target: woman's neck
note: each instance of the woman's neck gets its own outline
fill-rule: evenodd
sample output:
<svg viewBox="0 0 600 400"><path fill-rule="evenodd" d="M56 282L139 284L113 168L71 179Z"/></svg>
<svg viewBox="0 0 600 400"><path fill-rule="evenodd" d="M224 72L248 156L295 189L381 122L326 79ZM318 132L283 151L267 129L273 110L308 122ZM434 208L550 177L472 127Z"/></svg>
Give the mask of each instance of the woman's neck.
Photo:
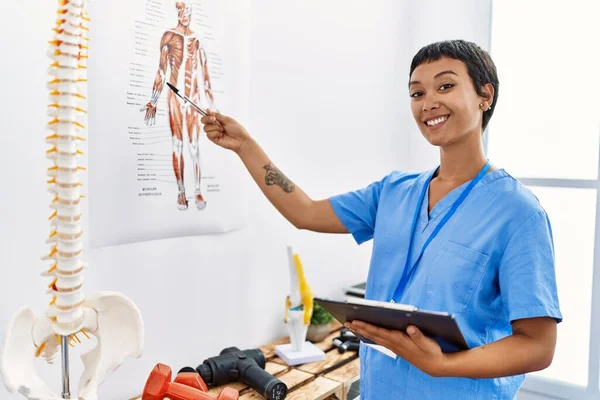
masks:
<svg viewBox="0 0 600 400"><path fill-rule="evenodd" d="M440 167L435 178L436 180L451 183L459 183L466 182L473 179L483 167L487 161L487 159L483 151L480 137L473 140L466 140L442 147L440 147Z"/></svg>

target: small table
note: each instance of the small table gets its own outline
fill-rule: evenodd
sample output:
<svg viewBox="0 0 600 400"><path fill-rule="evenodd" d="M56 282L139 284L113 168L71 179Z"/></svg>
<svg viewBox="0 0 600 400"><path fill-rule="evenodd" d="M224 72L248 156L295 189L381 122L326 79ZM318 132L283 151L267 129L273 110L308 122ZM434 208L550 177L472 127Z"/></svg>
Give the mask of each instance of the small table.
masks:
<svg viewBox="0 0 600 400"><path fill-rule="evenodd" d="M348 393L352 384L360 379L360 366L357 351L350 351L340 354L337 348L333 345L332 340L338 336L342 325L335 321L330 326L330 333L323 341L314 344L327 353L325 360L308 364L289 366L275 354L275 345L289 343L289 337L284 337L260 347L267 361L265 370L276 377L288 386L288 394L285 400L347 400ZM264 399L264 397L244 384L236 382L230 384L209 389L209 393L216 397L225 386L232 387L240 392L240 400L259 399ZM140 396L130 400L141 400Z"/></svg>

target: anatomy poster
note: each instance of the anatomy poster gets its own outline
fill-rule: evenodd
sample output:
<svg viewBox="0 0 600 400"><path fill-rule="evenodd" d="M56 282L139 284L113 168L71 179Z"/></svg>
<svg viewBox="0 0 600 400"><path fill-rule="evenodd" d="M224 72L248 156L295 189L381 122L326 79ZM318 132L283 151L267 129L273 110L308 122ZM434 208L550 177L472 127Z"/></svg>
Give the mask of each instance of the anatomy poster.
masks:
<svg viewBox="0 0 600 400"><path fill-rule="evenodd" d="M204 109L215 109L240 120L244 120L246 92L246 44L245 1L195 0L136 0L124 2L114 0L109 7L104 0L93 8L95 35L90 42L89 99L89 145L90 243L93 248L165 238L225 232L243 227L245 223L243 187L247 174L236 155L213 144L206 137L199 112L168 86L176 88L179 94Z"/></svg>

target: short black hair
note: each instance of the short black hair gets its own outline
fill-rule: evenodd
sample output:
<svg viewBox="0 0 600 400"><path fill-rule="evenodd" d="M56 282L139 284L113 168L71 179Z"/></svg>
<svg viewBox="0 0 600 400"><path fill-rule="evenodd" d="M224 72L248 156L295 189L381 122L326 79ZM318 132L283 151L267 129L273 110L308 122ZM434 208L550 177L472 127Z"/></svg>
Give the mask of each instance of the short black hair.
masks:
<svg viewBox="0 0 600 400"><path fill-rule="evenodd" d="M409 79L415 69L423 63L436 61L443 57L459 60L465 63L475 89L479 96L484 96L482 86L489 83L494 87L493 106L483 113L482 132L485 130L492 116L497 103L499 88L499 82L496 67L489 54L474 43L463 40L450 40L448 41L442 41L430 44L421 48L413 58L409 75Z"/></svg>

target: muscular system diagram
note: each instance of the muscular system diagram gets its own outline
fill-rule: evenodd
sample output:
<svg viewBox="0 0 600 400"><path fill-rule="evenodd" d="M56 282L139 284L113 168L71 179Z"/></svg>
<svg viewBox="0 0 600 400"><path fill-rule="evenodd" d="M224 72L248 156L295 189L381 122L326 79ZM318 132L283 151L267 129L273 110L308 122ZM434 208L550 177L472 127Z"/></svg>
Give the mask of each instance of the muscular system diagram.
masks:
<svg viewBox="0 0 600 400"><path fill-rule="evenodd" d="M96 24L111 27L94 48L100 63L90 65L92 80L90 104L96 112L90 115L91 132L99 132L90 140L90 189L100 197L90 204L90 247L95 248L152 240L226 232L245 225L243 184L246 174L235 155L211 143L204 132L200 114L192 103L203 109L221 110L225 113L243 116L246 112L246 42L246 15L237 9L246 0L137 0L124 2L118 13L109 7L98 6L94 12ZM168 86L175 87L184 100Z"/></svg>
<svg viewBox="0 0 600 400"><path fill-rule="evenodd" d="M175 86L196 104L202 104L214 110L216 109L208 71L207 56L202 45L200 38L191 28L192 12L192 4L186 1L176 1L175 5L178 19L178 23L175 27L164 32L160 41L160 57L159 64L152 88L151 100L141 109L146 112L144 120L147 126L153 126L156 120L157 104L167 81ZM177 184L177 209L182 210L188 209L188 202L184 180L184 135L187 135L188 148L191 158L194 177L194 202L198 210L203 210L207 203L201 192L201 171L200 162L199 135L201 130L200 115L187 103L182 101L171 91L166 89L169 126L172 139L172 160L173 170Z"/></svg>

